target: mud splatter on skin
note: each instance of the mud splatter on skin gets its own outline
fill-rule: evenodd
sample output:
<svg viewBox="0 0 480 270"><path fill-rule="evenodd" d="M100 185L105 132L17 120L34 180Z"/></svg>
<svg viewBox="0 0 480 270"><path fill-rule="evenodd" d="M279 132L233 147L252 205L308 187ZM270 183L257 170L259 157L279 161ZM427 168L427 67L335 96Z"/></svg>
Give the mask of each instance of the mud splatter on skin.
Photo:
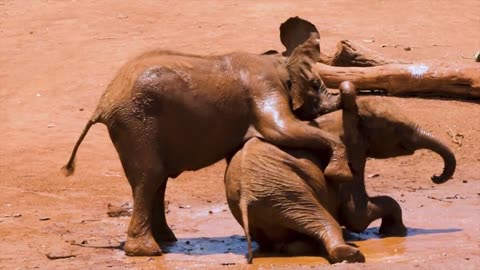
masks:
<svg viewBox="0 0 480 270"><path fill-rule="evenodd" d="M407 67L407 68L411 74L412 77L416 79L421 79L425 73L429 70L429 67L424 64L420 64L416 65L411 65Z"/></svg>

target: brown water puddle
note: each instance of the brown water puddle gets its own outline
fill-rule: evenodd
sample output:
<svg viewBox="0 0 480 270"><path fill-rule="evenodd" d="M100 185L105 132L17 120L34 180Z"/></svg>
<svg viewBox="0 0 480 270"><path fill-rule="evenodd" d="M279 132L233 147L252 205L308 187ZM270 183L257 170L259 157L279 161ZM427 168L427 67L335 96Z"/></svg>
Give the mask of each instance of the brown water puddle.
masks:
<svg viewBox="0 0 480 270"><path fill-rule="evenodd" d="M192 265L215 264L225 265L238 264L242 265L246 263L247 244L240 226L233 220L228 212L225 205L212 205L207 208L199 207L178 213L181 220L189 224L189 228L177 232L179 241L170 245L166 245L162 247L166 254L162 257L155 259L158 265L180 262L188 262ZM367 262L404 262L449 255L461 255L461 249L457 250L456 247L463 247L472 249L476 242L471 239L472 232L466 232L459 228L448 228L446 224L437 224L437 226L445 225L446 228L434 228L430 229L416 228L409 228L407 237L391 237L381 238L378 234L378 227L373 227L360 234L349 233L350 243L356 244L366 257ZM287 266L292 265L329 265L328 261L322 256L304 256L288 257L272 254L266 256L258 255L253 259L253 264L258 266L267 265ZM420 219L420 213L411 224L420 225L427 227L432 227L431 223ZM208 214L208 209L213 209L213 214ZM371 226L378 226L378 221ZM191 230L192 226L196 230Z"/></svg>

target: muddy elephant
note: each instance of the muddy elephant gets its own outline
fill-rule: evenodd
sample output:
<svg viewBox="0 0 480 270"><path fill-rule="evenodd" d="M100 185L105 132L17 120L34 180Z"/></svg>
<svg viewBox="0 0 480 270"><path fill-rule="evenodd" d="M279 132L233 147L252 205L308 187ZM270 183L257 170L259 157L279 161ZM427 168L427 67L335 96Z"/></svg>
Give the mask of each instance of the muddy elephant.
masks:
<svg viewBox="0 0 480 270"><path fill-rule="evenodd" d="M226 193L228 204L235 218L244 228L248 243L249 263L252 259L251 240L257 241L260 249L275 250L286 248L291 244L300 241L309 247L316 243L325 250L331 262L363 262L365 258L360 250L345 243L340 226L345 226L349 231L362 232L374 220L381 218L380 233L384 235L404 236L407 230L402 221L402 211L399 204L392 198L388 196L369 197L366 191L364 178L366 159L371 157L379 159L413 154L417 149L429 149L437 153L443 158L445 166L441 175L432 177L432 181L437 184L445 182L453 175L456 165L455 157L448 147L405 117L395 105L380 97L364 97L355 102L354 87L350 84L342 94L343 111L337 111L318 117L314 122L322 129L338 136L345 144L350 165L353 172L353 180L341 183L329 180L322 171L329 160L318 152L294 149L280 148L260 139L251 139L244 146L229 162L225 176Z"/></svg>
<svg viewBox="0 0 480 270"><path fill-rule="evenodd" d="M233 154L249 138L258 137L279 146L310 149L330 153L332 161L326 169L326 174L339 181L351 179L351 171L345 166L347 162L345 149L338 137L304 123L299 119L314 119L319 114L319 78L311 73L311 67L320 58L319 34L313 34L287 58L273 55L257 55L245 53L234 53L218 56L201 56L184 54L168 51L151 51L132 60L123 66L104 92L92 117L88 122L74 147L67 165L63 168L66 175L73 174L75 156L79 146L92 125L96 123L106 124L111 139L116 149L133 192L134 208L128 231L128 237L124 248L127 255L161 255L161 250L158 243L162 241L175 241L176 237L167 224L164 211L164 196L168 177L174 178L184 171L200 169Z"/></svg>

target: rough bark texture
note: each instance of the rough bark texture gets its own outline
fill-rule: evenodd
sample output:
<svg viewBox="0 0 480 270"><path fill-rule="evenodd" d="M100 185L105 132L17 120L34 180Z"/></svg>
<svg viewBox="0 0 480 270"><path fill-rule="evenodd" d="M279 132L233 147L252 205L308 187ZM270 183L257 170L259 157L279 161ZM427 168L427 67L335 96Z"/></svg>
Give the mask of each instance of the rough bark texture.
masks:
<svg viewBox="0 0 480 270"><path fill-rule="evenodd" d="M348 40L341 40L337 45L337 49L336 53L332 56L327 55L322 53L320 62L328 65L335 66L350 67L348 66L363 67L374 66L390 64L399 64L403 63L405 64L410 63L404 61L391 59L384 57L373 51L361 45Z"/></svg>
<svg viewBox="0 0 480 270"><path fill-rule="evenodd" d="M336 53L332 56L321 53L319 62L314 69L322 78L328 88L337 88L342 81L348 80L353 82L359 90L382 90L388 94L397 96L416 95L441 96L463 98L480 98L480 64L476 63L468 64L442 63L429 64L413 63L387 58L361 45L348 40L343 40L338 43ZM286 49L283 55L289 55L293 49L307 39L311 32L318 32L314 24L298 17L292 17L280 26L280 38Z"/></svg>
<svg viewBox="0 0 480 270"><path fill-rule="evenodd" d="M432 95L465 98L480 98L480 64L473 63L469 64L390 64L371 67L336 67L320 63L318 63L314 66L313 71L319 74L329 88L337 88L341 82L347 80L353 82L358 90L383 90L389 95L399 96L414 95Z"/></svg>

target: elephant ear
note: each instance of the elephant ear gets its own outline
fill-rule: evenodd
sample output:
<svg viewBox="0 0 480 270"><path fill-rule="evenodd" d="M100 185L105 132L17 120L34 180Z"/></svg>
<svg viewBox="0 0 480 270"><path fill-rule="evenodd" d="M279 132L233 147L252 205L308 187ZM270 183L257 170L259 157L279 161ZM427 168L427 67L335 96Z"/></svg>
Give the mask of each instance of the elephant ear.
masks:
<svg viewBox="0 0 480 270"><path fill-rule="evenodd" d="M310 33L314 32L318 33L318 31L314 25L308 21L302 19L298 17L292 17L290 18L280 25L280 39L282 43L285 47L286 51L282 53L285 56L290 56L295 48L302 44L310 37Z"/></svg>
<svg viewBox="0 0 480 270"><path fill-rule="evenodd" d="M316 88L321 80L319 76L316 73L312 72L312 68L315 63L319 61L320 57L320 37L318 33L312 32L307 40L302 44L294 49L291 56L288 58L286 66L290 79L290 95L292 102L292 110L294 111L300 108L304 104L305 100L313 91L317 92Z"/></svg>

